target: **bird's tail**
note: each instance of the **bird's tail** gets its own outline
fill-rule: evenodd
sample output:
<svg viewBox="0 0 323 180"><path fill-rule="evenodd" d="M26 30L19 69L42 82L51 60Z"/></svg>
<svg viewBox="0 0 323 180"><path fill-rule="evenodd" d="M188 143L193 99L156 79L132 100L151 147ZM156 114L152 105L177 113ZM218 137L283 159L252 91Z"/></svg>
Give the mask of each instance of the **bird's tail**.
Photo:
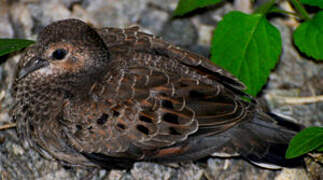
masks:
<svg viewBox="0 0 323 180"><path fill-rule="evenodd" d="M296 167L304 165L303 158L289 159L285 159L285 154L288 147L288 144L292 138L294 136L303 128L302 126L292 122L280 116L271 113L267 114L258 111L255 115L253 120L242 124L238 127L233 129L232 141L231 142L241 156L252 162L252 163L262 167L268 168L275 169L282 167Z"/></svg>

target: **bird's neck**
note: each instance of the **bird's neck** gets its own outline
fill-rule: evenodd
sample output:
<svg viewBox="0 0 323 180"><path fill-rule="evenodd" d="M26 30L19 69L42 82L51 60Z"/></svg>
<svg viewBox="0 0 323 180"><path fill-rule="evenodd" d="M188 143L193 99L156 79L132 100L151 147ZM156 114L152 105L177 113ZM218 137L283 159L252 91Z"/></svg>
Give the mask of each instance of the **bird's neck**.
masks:
<svg viewBox="0 0 323 180"><path fill-rule="evenodd" d="M39 86L47 86L46 91L48 91L48 93L58 93L66 98L82 98L88 96L88 94L92 86L98 79L98 78L93 77L85 75L81 76L71 75L67 75L63 78L56 78L51 81L44 82L47 83Z"/></svg>

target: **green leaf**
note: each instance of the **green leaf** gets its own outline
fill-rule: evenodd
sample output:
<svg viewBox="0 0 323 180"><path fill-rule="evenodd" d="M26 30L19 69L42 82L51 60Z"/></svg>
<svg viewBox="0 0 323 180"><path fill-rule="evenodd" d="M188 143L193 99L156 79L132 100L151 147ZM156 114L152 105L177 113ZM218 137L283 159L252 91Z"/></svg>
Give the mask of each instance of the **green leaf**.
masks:
<svg viewBox="0 0 323 180"><path fill-rule="evenodd" d="M313 6L317 6L321 8L323 8L323 1L321 0L300 0L301 3Z"/></svg>
<svg viewBox="0 0 323 180"><path fill-rule="evenodd" d="M267 21L264 15L260 14L256 14L250 15L235 11L229 13L223 17L223 20L218 25L213 35L211 51L211 60L215 63L233 74L248 86L247 93L255 96L261 89L263 85L267 82L270 72L275 66L279 59L282 47L281 39L279 31Z"/></svg>
<svg viewBox="0 0 323 180"><path fill-rule="evenodd" d="M321 11L315 15L311 20L305 22L298 26L293 35L294 41L299 50L309 56L314 58L318 60L323 60L323 53L322 49L323 45L323 11Z"/></svg>
<svg viewBox="0 0 323 180"><path fill-rule="evenodd" d="M316 150L319 152L323 152L323 145Z"/></svg>
<svg viewBox="0 0 323 180"><path fill-rule="evenodd" d="M14 52L26 47L27 47L35 42L34 41L21 39L0 39L0 56Z"/></svg>
<svg viewBox="0 0 323 180"><path fill-rule="evenodd" d="M180 0L173 14L173 18L175 16L181 16L196 9L201 8L212 5L214 5L222 1L223 0Z"/></svg>
<svg viewBox="0 0 323 180"><path fill-rule="evenodd" d="M294 137L293 138L290 142L285 157L288 159L297 157L309 152L317 149L322 146L323 146L323 128L321 127L310 127L303 130Z"/></svg>

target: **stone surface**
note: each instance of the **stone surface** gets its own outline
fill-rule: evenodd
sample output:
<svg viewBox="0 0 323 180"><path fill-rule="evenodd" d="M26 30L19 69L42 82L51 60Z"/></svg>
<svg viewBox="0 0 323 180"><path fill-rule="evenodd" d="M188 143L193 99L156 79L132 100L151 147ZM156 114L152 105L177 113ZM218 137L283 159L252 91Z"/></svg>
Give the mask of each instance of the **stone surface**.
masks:
<svg viewBox="0 0 323 180"><path fill-rule="evenodd" d="M9 17L8 10L9 12L9 7L0 1L0 33L0 38L9 38L13 37L14 33L11 23L9 21Z"/></svg>
<svg viewBox="0 0 323 180"><path fill-rule="evenodd" d="M98 27L110 26L121 27L137 24L143 27L145 31L160 35L167 32L164 36L187 48L208 56L209 42L213 28L225 13L233 9L231 4L213 8L201 14L170 22L171 11L175 9L177 0L90 0L50 0L46 1L34 0L20 0L10 1L0 0L0 38L22 38L35 39L38 33L43 27L52 22L64 18L79 18ZM221 179L282 179L286 177L307 178L306 172L302 169L285 169L281 171L271 171L256 167L241 159L225 159L211 158L205 161L182 163L178 165L162 165L150 163L136 163L130 171L122 171L116 170L110 171L76 168L67 168L54 161L45 159L32 149L23 145L18 138L14 129L4 131L0 131L0 179L82 179L118 179L122 180L139 179ZM322 95L323 64L301 57L291 42L291 29L283 20L273 20L274 24L279 28L282 33L284 50L279 64L271 75L270 80L260 97L266 99L270 109L274 111L294 118L306 126L323 124L323 102L298 105L281 104L273 99L282 96L307 96ZM12 84L15 66L20 56L19 54L14 56L8 56L7 61L0 64L0 125L10 122L9 110L12 105L12 100L9 90ZM188 27L184 34L179 30L176 23L183 24ZM319 177L315 172L323 172L322 167L315 166L314 174L309 177ZM168 28L167 23L171 23L174 28Z"/></svg>
<svg viewBox="0 0 323 180"><path fill-rule="evenodd" d="M275 176L275 180L294 180L299 179L304 180L308 180L309 178L306 174L305 170L288 169L287 170L286 168L282 170L281 174L279 174L276 178Z"/></svg>
<svg viewBox="0 0 323 180"><path fill-rule="evenodd" d="M177 46L184 47L188 47L194 44L196 44L197 40L197 32L196 28L192 22L188 19L174 19L176 20L171 20L165 23L161 32L160 31L160 35L164 40L168 41Z"/></svg>

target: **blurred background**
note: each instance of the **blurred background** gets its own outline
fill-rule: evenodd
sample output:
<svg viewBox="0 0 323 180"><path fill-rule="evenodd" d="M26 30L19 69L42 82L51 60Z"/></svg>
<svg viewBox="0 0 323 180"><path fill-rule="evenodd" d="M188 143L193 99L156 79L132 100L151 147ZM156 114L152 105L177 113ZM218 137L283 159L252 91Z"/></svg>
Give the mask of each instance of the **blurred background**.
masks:
<svg viewBox="0 0 323 180"><path fill-rule="evenodd" d="M35 40L42 28L54 21L69 18L78 18L98 28L108 26L124 28L133 25L139 25L143 31L157 35L174 44L202 55L209 57L210 43L213 31L217 24L227 12L238 9L247 12L251 11L249 0L238 0L227 2L205 9L199 10L184 17L174 19L170 18L179 0L45 0L0 0L0 38L19 38ZM256 167L241 159L231 159L207 158L197 162L190 162L167 165L160 165L152 163L136 163L132 169L128 171L112 170L112 171L65 167L55 161L45 159L32 149L22 146L17 136L14 128L0 132L0 180L15 179L127 179L199 179L203 180L212 179L240 179L244 180L257 179L274 179L278 180L289 179L318 179L323 178L323 171L318 164L309 161L306 169L284 169L280 171L272 171ZM260 94L258 98L265 108L280 114L294 118L298 122L307 126L313 125L318 126L323 125L323 101L304 104L299 102L299 97L309 97L323 94L323 64L307 59L296 50L291 40L291 33L298 23L294 20L289 18L278 18L272 17L271 22L280 30L283 42L283 50L280 62L272 73L269 82ZM0 57L0 125L11 123L9 111L13 101L10 94L10 90L14 77L15 67L20 57L20 52Z"/></svg>

